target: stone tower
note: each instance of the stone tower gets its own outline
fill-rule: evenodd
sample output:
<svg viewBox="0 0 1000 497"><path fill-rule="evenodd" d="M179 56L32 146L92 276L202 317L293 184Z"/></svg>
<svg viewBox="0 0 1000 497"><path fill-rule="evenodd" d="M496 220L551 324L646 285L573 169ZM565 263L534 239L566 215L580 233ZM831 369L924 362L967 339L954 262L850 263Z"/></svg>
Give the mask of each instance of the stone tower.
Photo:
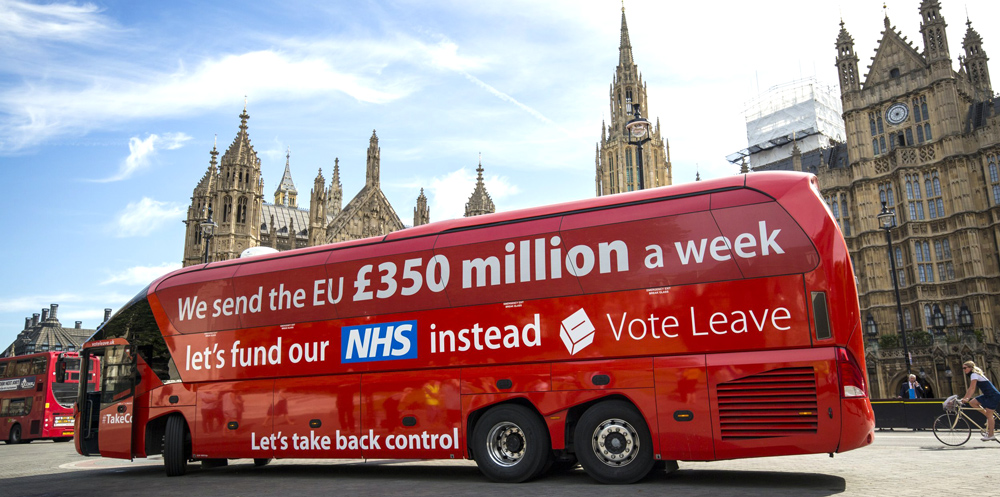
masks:
<svg viewBox="0 0 1000 497"><path fill-rule="evenodd" d="M822 160L816 169L822 193L846 238L857 278L862 322L869 343L866 360L873 398L893 397L907 371L898 334L900 317L908 338L913 371L941 397L965 391L960 362L971 359L983 366L990 378L1000 376L1000 235L1000 101L993 96L982 38L967 23L964 60L955 72L948 48L945 18L939 0L922 0L919 5L923 51L909 43L885 16L882 35L867 74L859 78L853 40L842 23L835 45L846 137L846 162ZM891 253L877 217L884 205L895 214L896 227L891 229ZM901 317L898 313L892 276L898 281ZM891 273L890 255L895 260L896 274ZM935 315L944 326L935 328Z"/></svg>
<svg viewBox="0 0 1000 497"><path fill-rule="evenodd" d="M208 171L195 189L185 222L187 224L183 265L202 263L205 241L201 235L199 223L207 218L210 212L217 227L209 247L209 261L237 258L244 249L260 245L260 219L263 200L263 182L261 178L260 160L250 141L247 123L249 116L244 106L238 133L223 156L217 171L215 161L219 152L213 147Z"/></svg>
<svg viewBox="0 0 1000 497"><path fill-rule="evenodd" d="M639 189L639 173L636 157L637 147L629 143L629 137L624 125L634 118L634 105L638 105L640 111L647 113L643 117L652 120L648 114L647 95L646 87L634 61L626 21L624 7L622 11L619 61L610 90L610 109L611 123L609 127L602 122L601 139L597 145L596 160L596 192L598 196L635 190ZM647 135L651 140L642 146L643 186L649 188L672 184L672 168L669 156L669 143L661 137L659 118Z"/></svg>

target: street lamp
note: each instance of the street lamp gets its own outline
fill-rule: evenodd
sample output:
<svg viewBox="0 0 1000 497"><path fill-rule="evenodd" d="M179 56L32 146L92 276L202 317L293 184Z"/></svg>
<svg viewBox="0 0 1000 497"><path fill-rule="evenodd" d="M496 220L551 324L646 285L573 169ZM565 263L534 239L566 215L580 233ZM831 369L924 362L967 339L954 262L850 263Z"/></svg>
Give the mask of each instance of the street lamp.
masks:
<svg viewBox="0 0 1000 497"><path fill-rule="evenodd" d="M891 271L891 277L895 294L897 313L898 328L902 339L904 351L904 357L907 375L911 374L911 363L908 348L906 333L903 321L903 317L895 264L895 259L893 254L890 230L896 226L895 217L894 213L888 210L885 202L882 202L882 209L880 213L877 217L882 228L885 232Z"/></svg>
<svg viewBox="0 0 1000 497"><path fill-rule="evenodd" d="M878 335L878 328L873 316L869 313L866 320L865 329L868 336L871 340L877 339Z"/></svg>
<svg viewBox="0 0 1000 497"><path fill-rule="evenodd" d="M642 146L651 139L649 136L650 122L641 116L640 109L638 104L632 104L634 111L634 118L624 125L629 135L628 142L637 146L637 163L639 190L644 189L644 175L642 159Z"/></svg>
<svg viewBox="0 0 1000 497"><path fill-rule="evenodd" d="M959 323L961 328L963 332L968 333L972 331L973 322L973 318L968 308L964 302L960 305L959 317Z"/></svg>
<svg viewBox="0 0 1000 497"><path fill-rule="evenodd" d="M938 305L936 303L933 309L931 318L932 322L932 326L935 330L935 334L942 335L945 327L945 318Z"/></svg>
<svg viewBox="0 0 1000 497"><path fill-rule="evenodd" d="M205 248L204 249L203 263L209 263L209 244L214 235L217 225L212 219L212 211L211 207L208 207L207 212L207 218L199 224L203 234Z"/></svg>

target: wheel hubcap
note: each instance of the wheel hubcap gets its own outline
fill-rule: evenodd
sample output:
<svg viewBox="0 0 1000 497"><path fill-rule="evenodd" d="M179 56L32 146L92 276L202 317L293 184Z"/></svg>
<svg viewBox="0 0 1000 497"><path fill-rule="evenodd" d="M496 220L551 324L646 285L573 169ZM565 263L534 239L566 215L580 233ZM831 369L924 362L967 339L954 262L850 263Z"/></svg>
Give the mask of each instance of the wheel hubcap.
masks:
<svg viewBox="0 0 1000 497"><path fill-rule="evenodd" d="M602 423L595 429L592 444L594 452L602 463L614 467L624 466L632 462L638 454L639 448L639 437L632 425L621 419L608 419Z"/></svg>
<svg viewBox="0 0 1000 497"><path fill-rule="evenodd" d="M487 440L487 451L492 461L498 465L505 467L510 467L515 465L523 458L527 444L525 436L520 427L515 424L508 422L502 422L495 425L490 431Z"/></svg>

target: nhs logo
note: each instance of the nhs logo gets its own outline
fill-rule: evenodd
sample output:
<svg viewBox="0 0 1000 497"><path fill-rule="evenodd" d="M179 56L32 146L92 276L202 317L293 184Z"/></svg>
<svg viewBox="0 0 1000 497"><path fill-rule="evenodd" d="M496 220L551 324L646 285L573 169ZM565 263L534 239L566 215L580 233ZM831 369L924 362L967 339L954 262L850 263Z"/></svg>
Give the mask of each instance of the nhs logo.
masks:
<svg viewBox="0 0 1000 497"><path fill-rule="evenodd" d="M368 362L417 358L417 320L343 327L341 333L342 350L341 363L347 363Z"/></svg>

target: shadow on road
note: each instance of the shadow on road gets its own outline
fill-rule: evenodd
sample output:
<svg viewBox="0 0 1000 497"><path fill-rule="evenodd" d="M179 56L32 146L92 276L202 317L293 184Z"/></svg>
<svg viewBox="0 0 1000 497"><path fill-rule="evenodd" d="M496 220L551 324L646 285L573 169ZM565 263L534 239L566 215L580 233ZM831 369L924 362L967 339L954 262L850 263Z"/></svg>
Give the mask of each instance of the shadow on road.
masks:
<svg viewBox="0 0 1000 497"><path fill-rule="evenodd" d="M824 474L696 469L683 469L669 474L656 472L635 485L614 487L596 483L581 469L546 475L528 483L512 485L489 482L474 466L466 464L423 464L413 461L381 461L323 464L275 464L258 468L249 461L239 460L225 467L206 469L195 463L189 465L188 475L167 479L160 465L150 465L76 471L29 477L4 479L0 484L14 496L125 496L134 497L140 488L143 497L168 496L306 496L343 497L352 495L407 496L481 496L487 492L515 492L553 497L566 496L581 497L590 495L606 497L610 491L615 494L658 495L668 493L672 496L792 496L825 496L845 492L845 479Z"/></svg>

